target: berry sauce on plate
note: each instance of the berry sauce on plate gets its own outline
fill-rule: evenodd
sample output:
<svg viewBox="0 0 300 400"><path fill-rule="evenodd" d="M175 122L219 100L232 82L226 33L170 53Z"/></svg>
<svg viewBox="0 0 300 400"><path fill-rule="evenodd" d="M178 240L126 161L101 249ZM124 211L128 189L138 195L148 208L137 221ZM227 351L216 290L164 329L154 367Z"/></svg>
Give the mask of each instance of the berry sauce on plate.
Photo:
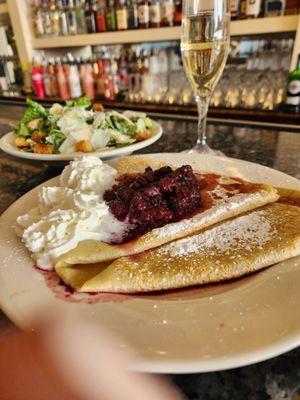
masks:
<svg viewBox="0 0 300 400"><path fill-rule="evenodd" d="M107 190L104 194L104 199L109 206L111 213L120 221L125 221L129 224L129 229L122 238L122 242L126 242L144 234L152 230L163 226L169 223L178 221L194 213L202 207L201 194L201 185L193 171L191 166L185 165L173 171L170 167L166 166L154 171L150 167L146 168L145 172L140 174L125 174L118 178L118 184L113 186L112 190Z"/></svg>

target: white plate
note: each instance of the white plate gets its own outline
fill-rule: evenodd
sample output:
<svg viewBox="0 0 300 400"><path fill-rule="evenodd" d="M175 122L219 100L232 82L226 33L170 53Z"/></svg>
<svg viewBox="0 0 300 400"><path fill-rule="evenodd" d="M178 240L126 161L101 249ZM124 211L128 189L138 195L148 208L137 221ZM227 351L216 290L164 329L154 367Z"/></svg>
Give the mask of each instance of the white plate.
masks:
<svg viewBox="0 0 300 400"><path fill-rule="evenodd" d="M83 154L88 155L98 156L102 159L107 159L117 157L130 155L133 152L149 146L158 140L161 136L163 131L161 126L156 122L152 120L153 126L153 135L148 139L123 147L116 149L112 149L108 148L107 150L96 151L91 153L86 153L76 152L69 154L42 154L30 153L20 150L15 144L15 136L14 132L10 132L3 136L0 140L0 149L9 154L20 158L29 159L39 161L67 161L72 160L77 157Z"/></svg>
<svg viewBox="0 0 300 400"><path fill-rule="evenodd" d="M138 361L130 367L140 371L171 373L201 372L226 369L245 365L273 357L300 345L300 320L299 316L300 302L300 257L289 260L248 277L227 283L155 295L145 295L122 302L115 302L91 304L67 302L56 297L53 292L45 283L43 276L33 267L29 255L20 241L15 235L12 227L17 216L26 212L36 203L38 187L15 202L0 219L0 303L3 309L16 325L24 329L31 329L33 317L38 310L77 314L89 317L118 334L120 346L132 345L137 353ZM151 157L173 164L191 164L204 170L240 177L256 182L263 182L300 191L300 182L280 172L258 165L234 159L208 156L194 156L183 154L158 154ZM47 184L53 184L56 178Z"/></svg>

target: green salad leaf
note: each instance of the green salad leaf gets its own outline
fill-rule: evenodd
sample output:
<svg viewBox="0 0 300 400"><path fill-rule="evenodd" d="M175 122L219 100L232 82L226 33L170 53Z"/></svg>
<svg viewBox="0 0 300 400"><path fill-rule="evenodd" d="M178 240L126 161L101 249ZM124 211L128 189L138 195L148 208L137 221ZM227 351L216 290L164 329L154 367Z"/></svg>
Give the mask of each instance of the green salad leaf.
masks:
<svg viewBox="0 0 300 400"><path fill-rule="evenodd" d="M86 108L91 107L91 100L88 96L84 96L80 98L74 100L66 101L66 105L69 107L79 106L84 107Z"/></svg>
<svg viewBox="0 0 300 400"><path fill-rule="evenodd" d="M48 113L43 106L42 106L38 103L28 98L27 97L26 102L27 107L21 122L22 123L26 124L29 122L39 118L46 119L48 115Z"/></svg>
<svg viewBox="0 0 300 400"><path fill-rule="evenodd" d="M20 123L16 131L15 132L17 136L25 138L25 139L31 136L31 132L29 130L26 126L24 122L20 122Z"/></svg>
<svg viewBox="0 0 300 400"><path fill-rule="evenodd" d="M132 144L131 142L122 143L118 142L115 138L111 138L107 144L106 146L109 147L113 147L118 148L125 147Z"/></svg>
<svg viewBox="0 0 300 400"><path fill-rule="evenodd" d="M61 146L61 144L65 141L66 137L59 129L52 129L48 134L46 138L47 143L48 143L52 145L57 149Z"/></svg>
<svg viewBox="0 0 300 400"><path fill-rule="evenodd" d="M121 133L131 137L134 136L137 130L137 129L136 125L132 123L132 124L127 121L126 119L122 118L117 115L112 115L111 118L112 122L114 126L113 128L121 132Z"/></svg>

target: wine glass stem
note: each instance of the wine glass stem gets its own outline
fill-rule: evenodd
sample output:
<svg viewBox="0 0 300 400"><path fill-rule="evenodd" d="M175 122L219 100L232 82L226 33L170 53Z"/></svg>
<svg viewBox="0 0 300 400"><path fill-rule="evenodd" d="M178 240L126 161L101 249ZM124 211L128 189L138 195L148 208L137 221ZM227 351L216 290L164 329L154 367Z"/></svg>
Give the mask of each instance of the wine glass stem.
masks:
<svg viewBox="0 0 300 400"><path fill-rule="evenodd" d="M204 96L196 95L195 97L197 105L198 113L198 137L197 141L196 148L201 149L205 147L207 147L206 140L206 121L210 98L209 96Z"/></svg>

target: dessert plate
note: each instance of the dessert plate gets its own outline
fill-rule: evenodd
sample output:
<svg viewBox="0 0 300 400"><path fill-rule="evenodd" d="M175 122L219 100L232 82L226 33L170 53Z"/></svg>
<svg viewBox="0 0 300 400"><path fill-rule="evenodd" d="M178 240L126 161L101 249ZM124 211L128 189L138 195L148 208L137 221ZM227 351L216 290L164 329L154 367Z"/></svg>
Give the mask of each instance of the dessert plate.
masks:
<svg viewBox="0 0 300 400"><path fill-rule="evenodd" d="M127 156L136 151L144 148L149 146L158 140L161 136L163 131L161 126L156 122L152 120L153 126L153 135L148 139L126 146L119 148L108 148L104 150L95 151L90 153L84 153L76 152L68 154L39 154L22 151L15 145L15 140L16 136L14 132L10 132L3 136L0 140L0 149L7 153L16 157L33 160L40 161L67 161L72 160L76 157L84 155L88 155L97 156L104 160L107 159L116 157Z"/></svg>
<svg viewBox="0 0 300 400"><path fill-rule="evenodd" d="M130 367L138 371L173 373L207 372L243 366L270 358L292 349L300 344L300 322L299 318L300 296L299 286L300 276L300 257L288 260L258 273L227 283L147 295L107 297L118 301L97 302L95 297L91 296L90 304L83 301L68 301L61 296L55 285L51 288L46 284L45 276L32 266L32 261L24 246L16 236L12 227L17 216L28 211L36 201L39 188L35 188L17 201L4 213L0 220L0 303L2 308L15 324L23 329L31 329L36 313L50 310L54 313L73 314L92 319L117 334L119 347L129 346L136 351L137 359ZM199 169L296 190L300 190L300 182L282 173L260 165L230 158L181 154L156 154L146 156L175 165L189 164ZM55 184L56 177L47 185Z"/></svg>

